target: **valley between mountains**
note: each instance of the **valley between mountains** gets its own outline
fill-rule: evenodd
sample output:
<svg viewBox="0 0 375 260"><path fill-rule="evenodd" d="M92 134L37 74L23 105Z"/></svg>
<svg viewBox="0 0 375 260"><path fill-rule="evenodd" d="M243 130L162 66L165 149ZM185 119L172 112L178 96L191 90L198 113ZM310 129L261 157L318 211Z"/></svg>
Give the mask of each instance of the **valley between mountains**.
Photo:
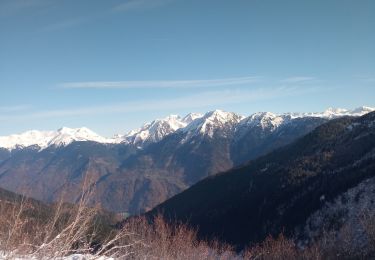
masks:
<svg viewBox="0 0 375 260"><path fill-rule="evenodd" d="M44 202L53 202L62 199L73 203L79 200L82 189L88 185L94 187L95 191L90 201L91 205L98 205L107 210L131 215L146 212L163 202L209 176L235 168L259 157L271 159L279 158L275 165L279 165L285 151L278 155L272 153L266 157L261 157L308 134L318 127L335 118L357 118L375 110L373 108L363 107L354 110L330 109L321 113L291 113L278 115L268 112L256 113L246 117L234 113L215 110L202 115L192 113L182 118L174 115L148 123L141 128L124 135L117 135L112 138L103 138L87 128L70 129L65 127L55 131L30 131L22 134L0 137L0 187L17 193L21 193ZM259 158L254 169L258 172L278 171L271 165L267 165ZM279 209L288 213L291 205L278 205ZM284 148L298 151L308 145L299 141L299 148ZM226 178L220 176L238 176L237 175L220 175L202 182ZM203 216L198 215L192 221L198 223L205 220ZM213 195L208 187L206 199L211 201ZM159 206L168 210L173 201ZM254 239L264 236L262 232L254 233ZM203 234L212 234L208 224ZM317 207L313 206L303 214L311 213ZM177 198L188 196L191 188ZM184 214L177 206L177 217ZM277 204L271 203L266 208L270 209ZM275 219L284 225L285 219ZM260 223L260 219L254 219L254 225ZM273 189L271 184L263 189ZM346 156L344 151L340 160ZM351 123L353 119L344 119ZM289 162L289 158L285 157L285 162ZM254 186L258 180L253 179ZM301 177L309 173L304 172ZM200 184L196 187L204 187ZM310 158L315 161L315 157Z"/></svg>

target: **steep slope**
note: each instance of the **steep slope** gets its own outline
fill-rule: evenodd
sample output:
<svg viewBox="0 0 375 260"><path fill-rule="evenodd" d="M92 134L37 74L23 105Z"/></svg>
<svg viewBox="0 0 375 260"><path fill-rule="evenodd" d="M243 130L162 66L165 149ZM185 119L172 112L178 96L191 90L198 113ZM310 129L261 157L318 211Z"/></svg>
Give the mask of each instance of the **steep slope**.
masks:
<svg viewBox="0 0 375 260"><path fill-rule="evenodd" d="M285 145L310 132L320 125L328 121L328 119L319 117L298 117L294 118L289 115L283 115L279 116L268 112L266 113L258 113L254 114L240 122L236 129L235 137L231 145L231 158L235 165L239 165L249 160L254 159L269 152Z"/></svg>
<svg viewBox="0 0 375 260"><path fill-rule="evenodd" d="M16 192L25 192L32 197L49 202L57 200L62 196L69 202L75 202L87 179L97 188L92 201L111 211L123 211L133 214L148 210L206 177L229 169L289 143L327 121L326 114L339 116L342 110L317 114L312 117L301 114L293 114L275 115L271 113L257 113L246 118L233 113L217 110L204 114L190 114L184 117L172 116L152 122L132 134L111 139L105 139L85 128L71 129L63 128L51 134L42 133L46 138L36 138L37 133L5 138L10 145L0 150L0 186ZM365 113L362 108L355 113ZM0 141L0 148L5 143ZM13 141L19 139L23 142Z"/></svg>
<svg viewBox="0 0 375 260"><path fill-rule="evenodd" d="M75 199L81 191L86 177L90 182L94 182L109 172L115 171L119 164L122 156L126 157L131 151L126 147L110 145L106 145L94 142L88 142L74 142L67 146L55 147L49 147L43 150L35 149L31 147L16 151L12 151L11 157L0 164L0 177L2 186L17 193L24 193L29 196L48 202L59 199L64 192L66 201L74 202Z"/></svg>
<svg viewBox="0 0 375 260"><path fill-rule="evenodd" d="M11 157L0 164L0 174L1 186L18 193L23 193L34 198L49 202L57 201L62 198L67 202L75 203L79 198L87 183L95 185L95 192L91 198L91 203L100 205L107 209L118 212L123 211L134 213L138 213L140 209L149 208L174 195L187 187L177 177L156 174L150 175L143 174L139 171L131 172L121 170L122 161L135 152L134 147L125 145L107 145L94 142L74 142L67 146L55 147L50 147L41 151L32 147L24 149L12 151Z"/></svg>
<svg viewBox="0 0 375 260"><path fill-rule="evenodd" d="M154 206L187 188L194 183L207 176L228 168L232 166L229 156L229 149L235 123L239 122L239 116L232 113L225 113L221 111L213 111L200 118L193 121L204 127L195 127L190 131L183 129L167 136L158 143L150 144L142 150L135 154L124 160L119 170L106 178L105 182L98 183L98 187L105 186L109 186L112 188L107 189L106 197L114 197L121 198L117 203L112 200L109 205L112 209L115 202L118 208L123 208L132 213L138 213L150 209ZM205 127L208 132L201 130ZM133 192L135 188L137 191Z"/></svg>
<svg viewBox="0 0 375 260"><path fill-rule="evenodd" d="M11 154L11 153L8 149L2 148L0 148L0 163L5 160L9 158Z"/></svg>
<svg viewBox="0 0 375 260"><path fill-rule="evenodd" d="M230 159L230 144L233 139L235 126L239 123L241 117L233 113L216 110L205 114L204 116L195 120L188 126L168 136L158 143L151 145L135 156L131 157L123 163L123 170L132 172L141 171L145 174L153 174L157 173L169 176L176 176L180 178L186 187L209 175L231 168L233 165Z"/></svg>
<svg viewBox="0 0 375 260"><path fill-rule="evenodd" d="M337 241L348 241L348 236L356 238L352 240L350 247L359 252L363 250L366 241L365 237L369 235L373 238L375 215L375 177L371 177L363 181L339 195L332 200L328 201L324 199L325 203L319 209L309 216L304 226L296 230L296 236L299 240L299 244L306 244L307 242L316 240L325 236L329 232L339 239Z"/></svg>
<svg viewBox="0 0 375 260"><path fill-rule="evenodd" d="M281 125L276 129L271 129L257 125L258 124L247 125L242 117L235 114L221 111L213 111L192 122L188 127L181 129L165 138L161 142L151 145L136 155L128 158L123 164L123 171L142 171L146 174L153 173L160 173L164 175L181 176L182 180L189 186L206 177L229 169L273 150L284 145L309 132L327 120L313 117L309 118L304 118L290 119L288 123Z"/></svg>
<svg viewBox="0 0 375 260"><path fill-rule="evenodd" d="M333 120L319 127L309 134L294 142L254 161L250 161L247 165L207 178L155 208L148 216L161 212L167 219L187 221L193 226L199 227L201 237L211 237L216 236L223 240L239 246L263 240L268 234L276 234L283 232L290 236L297 227L302 227L307 219L312 213L321 208L325 201L329 201L368 178L375 176L375 112L359 118L353 118L347 117Z"/></svg>
<svg viewBox="0 0 375 260"><path fill-rule="evenodd" d="M123 210L132 213L147 211L159 203L184 190L201 179L229 169L246 161L250 154L255 158L261 154L274 149L292 141L326 121L319 118L293 119L290 124L283 127L278 131L263 137L256 146L243 147L240 152L239 147L251 136L255 139L264 135L257 135L262 132L252 132L256 129L241 129L249 135L242 136L241 141L234 143L237 125L241 118L233 114L220 111L212 111L194 122L197 126L189 131L185 128L169 135L158 143L150 144L142 150L130 156L122 162L119 170L110 174L98 182L98 189L104 191L103 197L107 199L103 203L104 207L115 210Z"/></svg>
<svg viewBox="0 0 375 260"><path fill-rule="evenodd" d="M142 128L135 130L131 131L123 137L123 142L134 145L140 148L142 148L152 143L155 143L160 141L165 137L178 130L185 127L189 124L194 120L200 117L202 115L190 113L186 117L182 118L176 115L171 115L163 119L159 119L155 120L150 123L146 123Z"/></svg>

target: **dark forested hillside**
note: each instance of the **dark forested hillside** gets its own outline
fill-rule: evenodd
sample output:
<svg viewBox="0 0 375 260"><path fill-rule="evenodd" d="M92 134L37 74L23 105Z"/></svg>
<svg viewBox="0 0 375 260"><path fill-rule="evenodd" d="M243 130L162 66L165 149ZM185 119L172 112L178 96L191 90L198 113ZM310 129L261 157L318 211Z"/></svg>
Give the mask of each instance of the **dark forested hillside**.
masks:
<svg viewBox="0 0 375 260"><path fill-rule="evenodd" d="M292 143L258 159L251 161L244 166L207 178L155 208L148 216L161 212L169 220L181 220L199 228L199 234L203 237L216 237L239 246L263 240L268 234L278 234L282 232L288 235L292 234L296 227L304 225L307 218L327 201L331 200L367 178L375 176L375 112L359 118L344 118L333 120L317 128L312 132Z"/></svg>

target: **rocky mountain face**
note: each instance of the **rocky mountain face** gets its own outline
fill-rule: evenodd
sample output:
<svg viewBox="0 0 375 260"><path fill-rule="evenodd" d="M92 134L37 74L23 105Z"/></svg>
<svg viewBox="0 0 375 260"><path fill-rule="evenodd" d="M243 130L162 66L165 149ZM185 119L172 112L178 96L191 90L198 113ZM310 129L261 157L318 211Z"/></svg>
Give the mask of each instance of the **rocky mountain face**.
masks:
<svg viewBox="0 0 375 260"><path fill-rule="evenodd" d="M91 203L99 204L106 209L119 212L139 213L150 209L161 202L184 190L204 178L240 165L251 159L258 157L287 144L304 135L331 118L339 117L343 115L357 115L369 112L364 108L356 111L340 110L330 110L323 113L307 114L289 114L277 115L270 113L257 113L247 117L218 110L209 112L204 115L190 114L184 117L172 116L154 121L125 135L119 135L114 138L103 138L86 128L71 129L63 128L55 132L30 131L24 134L0 138L0 167L0 186L15 192L21 192L38 199L50 202L63 198L69 202L75 202L78 198L81 190L90 185L94 185L96 190Z"/></svg>
<svg viewBox="0 0 375 260"><path fill-rule="evenodd" d="M8 150L3 148L0 148L0 162L1 162L9 158L11 154L12 153Z"/></svg>
<svg viewBox="0 0 375 260"><path fill-rule="evenodd" d="M250 242L259 242L269 235L277 235L282 232L287 235L296 235L313 237L316 232L320 232L327 227L318 223L330 224L321 219L330 217L339 223L355 214L362 212L350 210L358 202L362 202L357 208L373 207L375 199L373 180L375 176L375 111L359 118L347 117L332 120L318 127L310 133L287 145L249 162L242 166L204 179L183 192L166 201L147 214L150 218L159 212L168 220L188 222L191 226L198 227L200 236L206 238L215 237L240 247L244 246Z"/></svg>
<svg viewBox="0 0 375 260"><path fill-rule="evenodd" d="M150 123L146 123L142 128L135 130L131 131L123 137L125 143L134 145L140 148L144 147L152 143L155 143L160 141L165 137L190 124L194 120L202 117L201 114L194 113L190 113L183 118L177 115L171 115L163 119L159 119L155 120Z"/></svg>

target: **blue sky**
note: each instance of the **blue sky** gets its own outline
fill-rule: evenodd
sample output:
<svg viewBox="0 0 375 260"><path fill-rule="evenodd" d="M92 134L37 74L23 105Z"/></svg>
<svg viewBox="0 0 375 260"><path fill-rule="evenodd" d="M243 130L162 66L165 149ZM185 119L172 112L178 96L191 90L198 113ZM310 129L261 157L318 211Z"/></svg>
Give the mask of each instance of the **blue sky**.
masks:
<svg viewBox="0 0 375 260"><path fill-rule="evenodd" d="M56 129L62 126L75 127L86 126L102 135L109 136L115 133L122 133L139 126L144 122L171 114L185 114L191 111L204 112L218 108L247 115L259 111L287 112L321 111L331 106L335 107L354 108L362 105L375 106L375 0L316 0L312 1L282 0L133 0L128 1L110 0L103 1L81 0L0 0L0 136L32 129Z"/></svg>

